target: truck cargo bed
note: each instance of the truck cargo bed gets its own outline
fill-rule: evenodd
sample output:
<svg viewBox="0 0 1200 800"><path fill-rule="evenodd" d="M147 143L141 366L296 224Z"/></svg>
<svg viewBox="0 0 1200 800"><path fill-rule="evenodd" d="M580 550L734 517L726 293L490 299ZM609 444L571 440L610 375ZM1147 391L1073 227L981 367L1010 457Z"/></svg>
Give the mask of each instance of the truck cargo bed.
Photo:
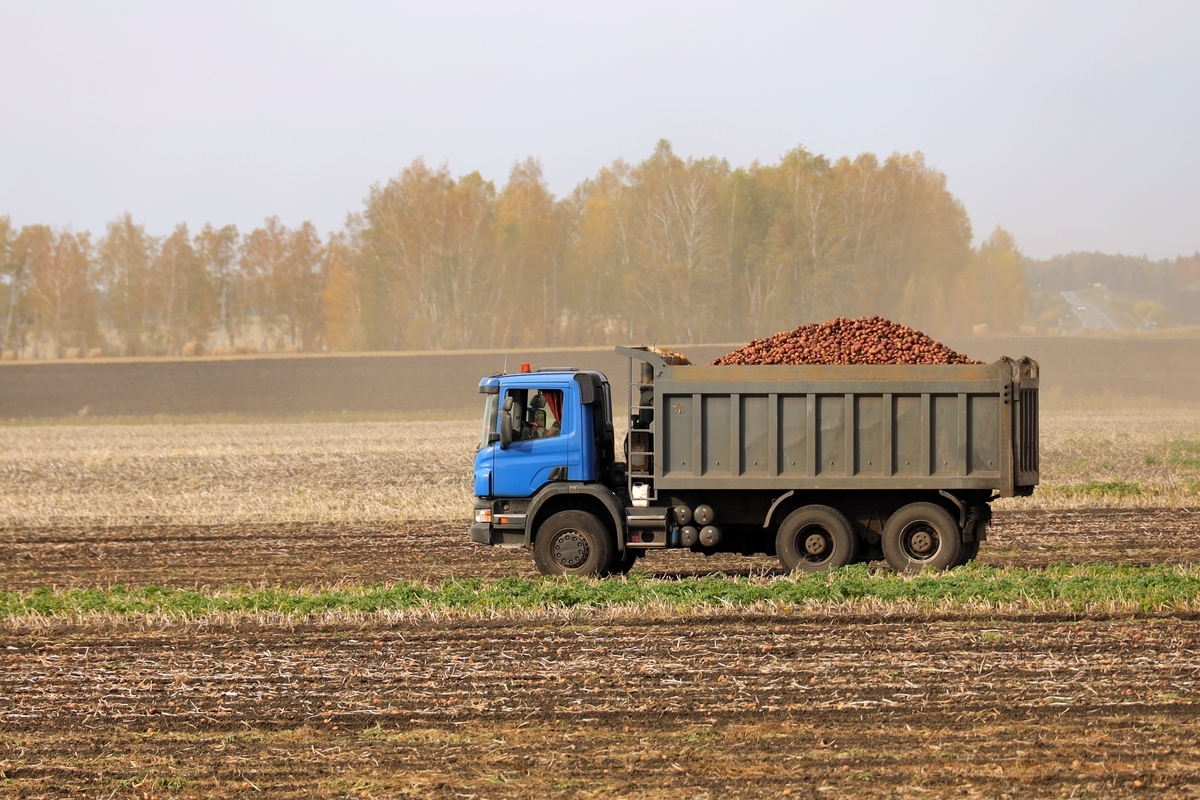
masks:
<svg viewBox="0 0 1200 800"><path fill-rule="evenodd" d="M1038 481L1037 403L1038 365L1033 360L1003 358L990 365L702 366L667 364L658 354L638 348L619 348L619 352L649 363L653 369L652 381L631 381L631 406L650 409L639 417L653 419L647 436L631 435L631 482L643 477L653 494L683 489L886 490L993 490L1004 496L1029 493ZM654 450L637 454L640 439Z"/></svg>

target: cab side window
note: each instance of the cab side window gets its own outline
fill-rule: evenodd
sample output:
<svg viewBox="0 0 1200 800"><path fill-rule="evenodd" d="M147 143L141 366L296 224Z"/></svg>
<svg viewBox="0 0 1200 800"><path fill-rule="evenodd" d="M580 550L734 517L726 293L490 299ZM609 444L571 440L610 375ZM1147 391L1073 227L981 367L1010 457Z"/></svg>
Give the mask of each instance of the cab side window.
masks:
<svg viewBox="0 0 1200 800"><path fill-rule="evenodd" d="M510 390L508 394L512 399L513 440L529 440L555 437L561 434L563 391L558 389L531 389L529 390Z"/></svg>

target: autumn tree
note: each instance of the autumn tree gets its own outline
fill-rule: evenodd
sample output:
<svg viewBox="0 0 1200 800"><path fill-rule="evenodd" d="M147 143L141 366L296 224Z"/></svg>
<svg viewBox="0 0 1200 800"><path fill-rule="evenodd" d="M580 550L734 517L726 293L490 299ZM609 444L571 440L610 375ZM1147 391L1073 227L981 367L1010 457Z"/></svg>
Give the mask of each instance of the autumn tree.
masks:
<svg viewBox="0 0 1200 800"><path fill-rule="evenodd" d="M972 255L970 264L964 275L961 297L957 298L957 303L961 308L970 310L967 324L987 324L992 332L1013 332L1024 322L1029 295L1021 254L1012 235L998 225L992 233Z"/></svg>
<svg viewBox="0 0 1200 800"><path fill-rule="evenodd" d="M566 281L571 291L565 294L570 305L569 325L577 342L611 341L620 337L633 339L633 318L626 304L626 298L631 296L637 276L633 264L633 253L627 196L630 168L620 159L610 167L602 169L596 177L582 182L560 206L568 223Z"/></svg>
<svg viewBox="0 0 1200 800"><path fill-rule="evenodd" d="M151 266L150 289L155 324L154 337L157 352L165 354L181 354L186 343L205 339L214 326L216 302L209 276L195 250L186 224L181 224L163 241L160 251Z"/></svg>
<svg viewBox="0 0 1200 800"><path fill-rule="evenodd" d="M512 276L499 276L493 267L495 188L474 172L455 181L445 166L433 171L419 159L385 185L372 187L364 213L360 274L371 302L363 307L364 334L369 347L403 349L465 347L492 342L503 310L496 288Z"/></svg>
<svg viewBox="0 0 1200 800"><path fill-rule="evenodd" d="M17 257L23 260L28 270L27 294L31 336L34 342L35 353L44 351L50 357L61 357L72 347L85 351L100 344L101 338L98 331L90 236L86 233L56 232L44 224L24 227L16 240Z"/></svg>
<svg viewBox="0 0 1200 800"><path fill-rule="evenodd" d="M320 237L311 222L305 222L296 230L288 230L275 216L246 237L243 247L241 262L245 278L253 288L252 301L265 336L273 334L289 346L305 350L314 349L322 345L324 340L324 320L321 307L321 299L326 277L326 262Z"/></svg>
<svg viewBox="0 0 1200 800"><path fill-rule="evenodd" d="M97 273L103 298L103 314L119 345L120 352L130 355L139 354L146 351L155 313L151 293L151 266L158 255L159 241L146 233L144 227L135 223L128 212L109 223L105 236L100 240L97 250Z"/></svg>
<svg viewBox="0 0 1200 800"><path fill-rule="evenodd" d="M322 309L328 346L335 351L361 350L367 348L367 334L364 313L364 291L368 288L360 271L361 263L357 256L359 245L357 239L361 218L349 222L347 231L334 234L326 245L324 256L327 277L322 296Z"/></svg>
<svg viewBox="0 0 1200 800"><path fill-rule="evenodd" d="M499 337L489 336L489 341L501 346L526 345L550 346L562 343L561 335L566 327L566 297L560 294L566 247L562 221L553 197L547 188L539 162L531 158L513 165L508 182L498 196L496 204L496 295L504 311L501 315Z"/></svg>
<svg viewBox="0 0 1200 800"><path fill-rule="evenodd" d="M578 218L563 228L574 231L570 256L573 291L562 293L567 306L591 316L592 322L583 329L619 331L626 337L646 337L668 325L668 337L687 340L724 335L728 322L726 280L733 243L726 207L731 195L725 189L730 167L719 159L679 159L667 141L661 141L649 158L632 168L619 161L577 191L571 205ZM575 286L582 286L591 300L581 302L574 295Z"/></svg>
<svg viewBox="0 0 1200 800"><path fill-rule="evenodd" d="M720 184L730 171L726 162L715 159L685 161L674 154L669 143L661 140L652 156L637 166L631 175L631 190L625 197L632 205L630 219L635 267L641 278L633 283L634 295L649 320L670 319L675 334L686 341L697 341L721 332L712 330L713 311L719 308L717 298L718 278L723 260L723 226L725 221L720 206Z"/></svg>
<svg viewBox="0 0 1200 800"><path fill-rule="evenodd" d="M723 158L683 158L662 140L648 157L633 165L618 159L559 200L552 195L536 159L517 161L500 190L475 171L455 178L446 166L431 168L418 158L387 183L371 187L362 212L324 243L310 222L290 230L275 217L243 238L234 227L205 226L193 239L182 225L164 239L154 238L126 214L111 222L93 255L87 239L33 226L16 233L6 220L0 227L0 344L14 350L33 342L60 351L66 342L97 339L101 329L121 352L179 352L185 343L214 335L231 346L253 335L262 347L389 349L552 346L621 341L732 342L839 315L881 314L944 336L964 333L980 322L1009 331L1028 313L1022 269L1036 269L1048 281L1102 274L1177 289L1200 281L1200 257L1159 262L1079 253L1042 263L1022 259L1011 236L999 229L975 251L968 214L920 153L829 159L798 146L775 161L733 170Z"/></svg>
<svg viewBox="0 0 1200 800"><path fill-rule="evenodd" d="M822 304L830 304L827 297L823 302L821 293L831 273L830 256L834 183L831 164L822 156L817 156L802 148L797 148L784 155L778 165L758 169L757 174L771 210L771 223L765 235L760 263L752 269L752 277L747 287L757 319L767 322L766 328L792 327L802 321L809 321L822 313Z"/></svg>
<svg viewBox="0 0 1200 800"><path fill-rule="evenodd" d="M884 286L903 286L900 302L894 307L894 314L909 323L941 335L959 333L970 329L955 320L953 303L957 282L970 263L972 231L968 217L960 202L946 190L945 175L925 165L922 155L891 156L885 165L890 189L895 193L895 212L890 221L887 233L887 258L898 266L891 274L898 279Z"/></svg>
<svg viewBox="0 0 1200 800"><path fill-rule="evenodd" d="M212 325L225 338L225 346L233 347L245 327L251 289L240 269L239 253L240 237L236 227L232 225L216 228L207 223L195 237L193 245L200 268L206 276L212 293L215 315Z"/></svg>
<svg viewBox="0 0 1200 800"><path fill-rule="evenodd" d="M722 332L727 340L742 338L766 322L764 314L774 295L777 286L764 266L766 236L771 224L771 208L768 196L754 174L755 165L748 169L733 170L722 184L721 212L724 219L722 257L723 264L719 292L726 300L721 309L726 313Z"/></svg>
<svg viewBox="0 0 1200 800"><path fill-rule="evenodd" d="M9 217L3 215L0 219L0 316L0 352L14 351L19 352L24 345L26 293L28 278L28 270L23 258L18 258L17 243L17 233L12 226Z"/></svg>
<svg viewBox="0 0 1200 800"><path fill-rule="evenodd" d="M307 221L288 234L284 260L281 265L282 269L272 275L270 280L272 302L270 306L275 323L284 332L289 345L305 351L320 349L324 344L324 319L322 311L322 293L326 283L328 262L321 238L313 224Z"/></svg>

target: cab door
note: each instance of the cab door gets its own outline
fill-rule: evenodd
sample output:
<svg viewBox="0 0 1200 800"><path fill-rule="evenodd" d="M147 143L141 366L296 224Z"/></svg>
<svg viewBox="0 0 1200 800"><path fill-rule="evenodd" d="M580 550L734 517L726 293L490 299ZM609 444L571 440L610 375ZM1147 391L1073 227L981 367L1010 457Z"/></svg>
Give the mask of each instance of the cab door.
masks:
<svg viewBox="0 0 1200 800"><path fill-rule="evenodd" d="M555 479L565 479L568 463L568 442L571 438L575 422L567 400L570 396L569 384L556 382L532 387L506 388L500 398L501 408L507 398L512 398L513 437L508 449L502 449L496 444L493 454L492 488L494 497L529 497L551 479L551 474L561 467L561 477L555 473ZM503 426L505 415L500 414L498 424Z"/></svg>

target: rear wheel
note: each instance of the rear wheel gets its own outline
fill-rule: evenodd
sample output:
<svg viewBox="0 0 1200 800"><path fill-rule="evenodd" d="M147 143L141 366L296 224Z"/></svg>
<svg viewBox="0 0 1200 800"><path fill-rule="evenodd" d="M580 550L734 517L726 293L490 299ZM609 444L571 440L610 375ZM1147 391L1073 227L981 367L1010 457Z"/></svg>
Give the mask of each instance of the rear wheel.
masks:
<svg viewBox="0 0 1200 800"><path fill-rule="evenodd" d="M609 567L615 545L607 528L593 515L583 511L570 510L557 513L548 518L539 528L534 546L534 561L542 575L573 575L591 577L601 576Z"/></svg>
<svg viewBox="0 0 1200 800"><path fill-rule="evenodd" d="M858 549L858 540L848 519L837 509L821 505L809 505L792 512L781 523L776 539L776 552L786 569L808 572L820 572L854 563Z"/></svg>
<svg viewBox="0 0 1200 800"><path fill-rule="evenodd" d="M956 566L963 553L963 542L956 522L947 510L933 503L919 502L904 506L891 516L884 527L882 542L884 556L893 569L902 574L914 574L928 567L941 570Z"/></svg>

